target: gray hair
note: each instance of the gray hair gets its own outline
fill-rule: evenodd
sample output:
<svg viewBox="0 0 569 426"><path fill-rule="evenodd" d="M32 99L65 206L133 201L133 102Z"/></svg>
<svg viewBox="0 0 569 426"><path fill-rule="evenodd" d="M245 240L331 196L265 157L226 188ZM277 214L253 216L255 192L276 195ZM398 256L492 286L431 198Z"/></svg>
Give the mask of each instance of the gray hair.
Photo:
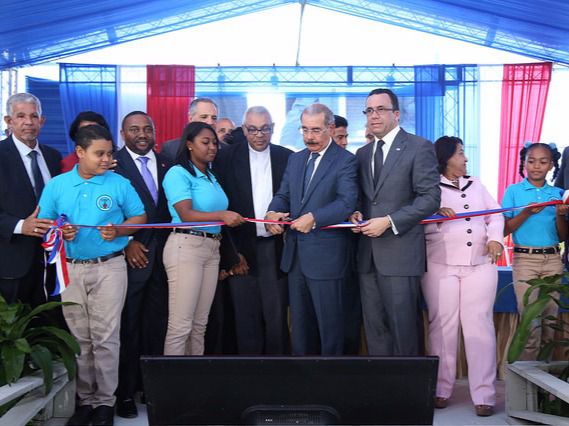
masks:
<svg viewBox="0 0 569 426"><path fill-rule="evenodd" d="M301 120L304 115L313 115L324 114L324 124L327 126L333 125L335 122L335 118L333 113L330 108L323 104L316 103L308 106L304 109L301 115Z"/></svg>
<svg viewBox="0 0 569 426"><path fill-rule="evenodd" d="M188 113L189 116L193 116L195 113L197 108L197 104L202 103L209 103L213 105L216 109L217 110L219 110L217 105L212 99L204 97L200 97L202 98L197 98L190 102Z"/></svg>
<svg viewBox="0 0 569 426"><path fill-rule="evenodd" d="M269 122L272 123L272 118L270 113L266 107L262 106L252 106L246 110L243 116L242 124L245 124L247 116L250 114L254 114L263 115L267 116L269 118Z"/></svg>
<svg viewBox="0 0 569 426"><path fill-rule="evenodd" d="M42 116L42 109L40 100L32 94L28 93L18 93L9 97L6 104L6 110L8 116L12 116L14 112L14 105L22 103L31 103L35 104L37 112L40 117Z"/></svg>

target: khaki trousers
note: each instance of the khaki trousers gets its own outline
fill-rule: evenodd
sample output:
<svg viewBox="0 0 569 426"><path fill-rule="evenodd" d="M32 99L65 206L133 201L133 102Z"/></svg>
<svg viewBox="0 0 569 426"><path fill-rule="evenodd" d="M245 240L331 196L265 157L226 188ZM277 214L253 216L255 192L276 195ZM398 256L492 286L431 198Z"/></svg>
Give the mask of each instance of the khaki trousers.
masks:
<svg viewBox="0 0 569 426"><path fill-rule="evenodd" d="M518 311L521 315L524 309L523 302L524 295L530 285L523 281L563 273L563 264L559 254L542 254L514 253L513 262L513 277ZM542 342L550 341L554 336L554 330L541 321L536 319L533 330L519 360L536 360ZM558 316L558 307L556 303L552 301L546 307L544 311L544 317L549 315ZM533 302L537 297L539 291L535 290L529 299L529 303Z"/></svg>
<svg viewBox="0 0 569 426"><path fill-rule="evenodd" d="M164 349L164 355L204 355L204 337L209 313L215 293L219 271L220 254L219 249L220 242L215 239L181 233L171 233L164 249L164 265L168 276L169 298L169 310L168 325Z"/></svg>
<svg viewBox="0 0 569 426"><path fill-rule="evenodd" d="M80 345L81 353L77 360L77 395L79 399L79 405L106 406L114 406L115 399L114 393L118 384L118 376L121 314L126 295L127 285L127 268L124 256L119 256L99 264L77 264L67 263L70 280L69 286L62 294L62 302L73 302L80 305L63 306L63 314L70 330Z"/></svg>

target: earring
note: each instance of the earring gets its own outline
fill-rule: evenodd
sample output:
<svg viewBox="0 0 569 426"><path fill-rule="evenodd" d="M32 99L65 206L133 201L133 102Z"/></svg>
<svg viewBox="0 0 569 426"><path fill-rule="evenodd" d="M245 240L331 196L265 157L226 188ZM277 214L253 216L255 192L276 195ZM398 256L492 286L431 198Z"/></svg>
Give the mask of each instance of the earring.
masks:
<svg viewBox="0 0 569 426"><path fill-rule="evenodd" d="M192 151L192 148L189 148L189 151Z"/></svg>

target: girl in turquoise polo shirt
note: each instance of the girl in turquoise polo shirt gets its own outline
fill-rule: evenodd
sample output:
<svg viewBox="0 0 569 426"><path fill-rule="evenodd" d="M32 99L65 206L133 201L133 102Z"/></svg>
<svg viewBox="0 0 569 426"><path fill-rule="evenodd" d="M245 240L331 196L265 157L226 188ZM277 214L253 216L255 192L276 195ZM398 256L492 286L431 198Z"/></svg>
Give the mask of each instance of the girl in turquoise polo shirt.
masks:
<svg viewBox="0 0 569 426"><path fill-rule="evenodd" d="M559 242L565 240L567 233L566 215L568 211L568 205L558 205L542 207L527 207L522 210L505 212L505 235L512 233L514 244L513 269L513 277L519 315L523 313L523 297L529 286L526 281L531 279L563 273L563 265L559 251ZM546 181L546 176L554 167L553 180L559 169L558 162L560 154L554 144L526 143L520 154L520 175L525 178L519 183L510 185L506 190L501 205L505 208L562 199L563 191L559 188L549 185ZM521 357L522 360L535 360L542 344L553 337L554 330L546 326L534 328ZM543 314L557 316L558 306L552 300ZM530 304L538 296L535 291L529 300ZM527 177L523 176L525 168Z"/></svg>
<svg viewBox="0 0 569 426"><path fill-rule="evenodd" d="M215 293L219 271L221 227L198 227L174 228L168 239L164 249L164 265L168 276L169 296L169 318L164 350L166 355L202 355L204 351L204 338L209 313ZM237 226L244 222L242 217L237 213L227 210L228 202L226 195L209 168L217 153L219 143L214 129L206 123L192 121L184 130L175 165L166 174L163 185L172 219L172 223L187 222L203 222L220 221L229 226Z"/></svg>

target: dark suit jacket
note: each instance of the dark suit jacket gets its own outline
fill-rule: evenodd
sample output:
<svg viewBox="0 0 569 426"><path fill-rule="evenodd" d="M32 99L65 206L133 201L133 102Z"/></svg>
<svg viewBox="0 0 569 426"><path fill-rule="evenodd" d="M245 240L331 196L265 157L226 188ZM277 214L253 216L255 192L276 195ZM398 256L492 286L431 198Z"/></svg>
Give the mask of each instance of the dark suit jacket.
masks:
<svg viewBox="0 0 569 426"><path fill-rule="evenodd" d="M245 142L224 147L218 154L214 166L214 170L229 200L229 209L238 213L245 217L254 218L255 214L253 200L251 174L249 155L249 144ZM254 274L256 266L256 227L254 223L247 223L241 226L231 229L231 234L239 253L243 254ZM273 195L277 192L281 183L289 156L294 152L286 148L271 144L270 151ZM282 236L277 236L277 256L281 257L283 241Z"/></svg>
<svg viewBox="0 0 569 426"><path fill-rule="evenodd" d="M156 154L157 162L158 186L159 192L158 205L155 204L139 170L132 157L124 147L113 155L117 161L117 166L115 172L130 180L132 185L143 202L147 216L147 223L166 223L171 221L171 217L168 210L166 198L162 186L162 182L167 171L171 166L171 162L160 154ZM150 250L158 249L160 257L164 245L170 230L166 229L140 229L133 235L134 239L142 243ZM135 269L138 273L150 275L153 267L155 256L148 256L150 262L147 268Z"/></svg>
<svg viewBox="0 0 569 426"><path fill-rule="evenodd" d="M555 180L555 186L564 189L569 189L569 147L566 147L563 151L561 163L559 171L557 176Z"/></svg>
<svg viewBox="0 0 569 426"><path fill-rule="evenodd" d="M398 231L398 236L389 228L382 236L375 239L361 235L358 253L358 270L363 273L373 272L372 258L380 272L387 276L419 276L425 272L425 242L423 226L418 223L438 210L440 206L440 195L438 165L433 145L430 141L408 133L401 129L396 136L383 165L377 187L374 189L371 167L373 144L368 144L357 151L358 167L360 186L360 206L364 219L386 216L390 216Z"/></svg>
<svg viewBox="0 0 569 426"><path fill-rule="evenodd" d="M13 234L13 230L20 219L24 219L32 214L38 203L36 199L33 187L12 137L8 138L0 142L0 278L21 278L29 271L34 252L42 241L38 238ZM45 159L51 175L56 176L60 171L61 154L52 148L40 144L40 148Z"/></svg>
<svg viewBox="0 0 569 426"><path fill-rule="evenodd" d="M355 208L357 200L357 163L354 155L339 146L332 140L328 149L320 161L306 194L302 195L305 170L310 153L307 149L291 155L279 190L269 206L269 211L282 212L289 212L292 220L310 212L314 215L317 228L306 234L288 229L285 238L285 246L280 268L286 272L290 272L296 255L303 274L312 279L331 280L343 278L347 262L350 231L345 229L321 230L320 227L346 221Z"/></svg>
<svg viewBox="0 0 569 426"><path fill-rule="evenodd" d="M178 138L164 142L161 146L160 154L165 158L172 163L174 163L176 158L177 153L180 146L180 139Z"/></svg>

